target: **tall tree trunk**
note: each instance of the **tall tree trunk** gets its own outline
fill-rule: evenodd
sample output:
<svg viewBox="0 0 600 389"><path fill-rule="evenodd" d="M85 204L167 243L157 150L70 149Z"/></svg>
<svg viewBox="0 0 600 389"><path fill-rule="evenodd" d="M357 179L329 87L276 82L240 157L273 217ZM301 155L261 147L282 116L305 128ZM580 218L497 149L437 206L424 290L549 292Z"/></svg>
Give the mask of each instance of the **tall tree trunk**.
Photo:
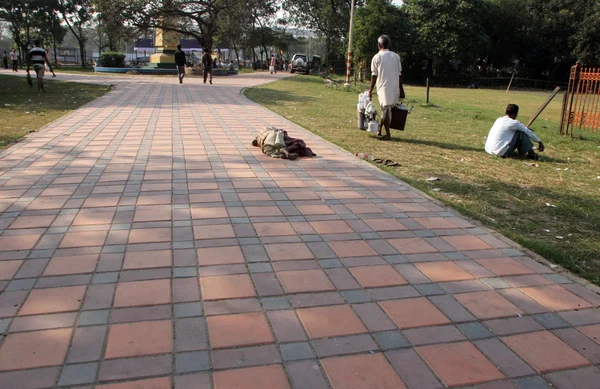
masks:
<svg viewBox="0 0 600 389"><path fill-rule="evenodd" d="M234 42L233 44L234 52L235 52L236 58L238 64L238 68L240 66L240 62L238 50L237 46Z"/></svg>
<svg viewBox="0 0 600 389"><path fill-rule="evenodd" d="M53 35L53 48L54 56L55 68L58 68L58 59L57 52L56 37L57 36Z"/></svg>
<svg viewBox="0 0 600 389"><path fill-rule="evenodd" d="M85 49L83 41L79 40L80 51L81 61L81 67L84 68L86 67L85 60Z"/></svg>

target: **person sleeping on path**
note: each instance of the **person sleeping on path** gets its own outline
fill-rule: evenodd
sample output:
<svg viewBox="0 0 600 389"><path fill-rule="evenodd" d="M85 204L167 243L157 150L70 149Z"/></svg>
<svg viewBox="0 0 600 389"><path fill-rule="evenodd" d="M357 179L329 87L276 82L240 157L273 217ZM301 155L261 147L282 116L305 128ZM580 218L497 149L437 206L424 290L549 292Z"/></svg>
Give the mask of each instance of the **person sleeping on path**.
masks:
<svg viewBox="0 0 600 389"><path fill-rule="evenodd" d="M293 160L299 157L309 156L311 157L316 155L311 149L307 147L305 143L302 139L292 138L288 136L287 131L273 127L263 128L252 142L252 145L256 147L260 147L263 153L274 158L280 158Z"/></svg>

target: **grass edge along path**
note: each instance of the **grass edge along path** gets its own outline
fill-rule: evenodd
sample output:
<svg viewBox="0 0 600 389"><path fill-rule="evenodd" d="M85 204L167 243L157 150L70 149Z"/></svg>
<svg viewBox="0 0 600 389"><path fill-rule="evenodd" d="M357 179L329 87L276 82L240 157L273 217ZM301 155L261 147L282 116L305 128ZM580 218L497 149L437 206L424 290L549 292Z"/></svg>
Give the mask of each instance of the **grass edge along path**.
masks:
<svg viewBox="0 0 600 389"><path fill-rule="evenodd" d="M600 286L600 178L600 133L582 133L584 140L565 138L557 134L561 97L557 96L533 127L547 146L543 161L537 162L517 159L505 160L487 155L483 149L485 138L494 120L501 115L507 103L514 102L521 106L520 120L526 122L548 95L544 92L512 92L508 95L499 90L432 89L432 104L424 104L425 88L407 86L408 103L415 106L404 132L393 131L394 142L381 142L356 128L356 104L359 87L349 91L327 87L319 77L299 76L243 90L247 97L331 142L353 153L362 152L381 158L390 158L402 165L396 168L377 166L461 213L482 223L521 245ZM440 181L428 182L430 176L440 177Z"/></svg>
<svg viewBox="0 0 600 389"><path fill-rule="evenodd" d="M0 130L0 149L17 142L29 133L35 132L57 119L90 102L103 95L111 90L110 86L61 81L49 79L45 79L46 92L39 95L33 78L34 86L30 88L25 78L8 75L0 75Z"/></svg>

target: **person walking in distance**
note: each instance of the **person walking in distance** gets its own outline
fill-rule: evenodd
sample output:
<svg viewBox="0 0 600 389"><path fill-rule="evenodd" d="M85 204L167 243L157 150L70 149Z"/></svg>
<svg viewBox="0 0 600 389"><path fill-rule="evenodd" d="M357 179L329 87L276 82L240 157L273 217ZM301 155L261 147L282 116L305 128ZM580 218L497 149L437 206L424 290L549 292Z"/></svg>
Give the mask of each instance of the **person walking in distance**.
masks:
<svg viewBox="0 0 600 389"><path fill-rule="evenodd" d="M379 52L373 57L371 65L372 76L370 88L368 93L371 100L374 87L377 86L377 94L379 102L382 108L382 118L377 136L381 136L381 128L385 126L386 134L381 140L391 140L390 128L392 109L397 103L399 98L404 100L405 96L402 79L402 69L400 57L399 55L389 50L390 44L390 39L387 35L383 35L378 38L378 44Z"/></svg>
<svg viewBox="0 0 600 389"><path fill-rule="evenodd" d="M6 51L4 51L2 57L3 65L5 69L8 69L8 55Z"/></svg>
<svg viewBox="0 0 600 389"><path fill-rule="evenodd" d="M276 59L274 55L272 53L270 61L270 74L276 74Z"/></svg>
<svg viewBox="0 0 600 389"><path fill-rule="evenodd" d="M40 43L39 39L34 41L34 46L29 52L29 60L27 69L27 73L30 73L30 68L32 65L37 76L38 92L45 92L44 87L43 79L45 74L45 66L47 62L50 71L55 75L50 65L48 58L44 49L40 47Z"/></svg>
<svg viewBox="0 0 600 389"><path fill-rule="evenodd" d="M206 85L207 78L209 78L209 81L211 85L212 83L212 59L208 48L205 48L202 56L201 61L203 68L203 80Z"/></svg>
<svg viewBox="0 0 600 389"><path fill-rule="evenodd" d="M13 72L18 72L18 62L19 56L15 49L13 48L9 55L10 59L12 62L12 68Z"/></svg>
<svg viewBox="0 0 600 389"><path fill-rule="evenodd" d="M185 76L185 69L187 62L187 60L185 54L182 50L181 44L177 45L177 50L175 53L175 62L177 67L179 82L181 85Z"/></svg>

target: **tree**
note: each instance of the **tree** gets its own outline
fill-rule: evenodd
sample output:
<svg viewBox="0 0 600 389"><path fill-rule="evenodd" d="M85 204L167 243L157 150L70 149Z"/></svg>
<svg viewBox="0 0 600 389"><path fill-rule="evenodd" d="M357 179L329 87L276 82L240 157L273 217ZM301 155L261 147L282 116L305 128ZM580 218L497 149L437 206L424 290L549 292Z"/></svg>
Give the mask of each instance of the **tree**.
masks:
<svg viewBox="0 0 600 389"><path fill-rule="evenodd" d="M362 59L368 64L371 57L378 53L377 40L380 35L385 34L390 37L392 44L392 50L405 54L410 53L412 46L412 35L410 22L402 8L392 4L390 0L368 0L364 7L357 8L354 29L354 57L357 61Z"/></svg>
<svg viewBox="0 0 600 389"><path fill-rule="evenodd" d="M59 17L55 13L53 8L50 8L45 12L38 14L38 21L41 35L49 38L45 40L50 42L52 46L54 54L55 67L58 67L58 59L57 46L62 43L66 35L67 31L62 25Z"/></svg>
<svg viewBox="0 0 600 389"><path fill-rule="evenodd" d="M196 39L202 46L212 50L215 39L219 31L219 19L226 9L234 4L234 0L120 0L125 4L124 13L125 17L135 26L142 29L153 29L158 28L179 33L185 36L190 36Z"/></svg>
<svg viewBox="0 0 600 389"><path fill-rule="evenodd" d="M590 8L581 24L579 29L572 38L575 45L575 53L583 66L596 66L600 65L600 3L596 2L590 3Z"/></svg>
<svg viewBox="0 0 600 389"><path fill-rule="evenodd" d="M473 69L481 54L487 52L491 41L483 28L482 20L485 14L485 4L483 0L406 0L406 11L414 25L418 44L427 56L428 60L426 73L431 74L442 73L453 74L460 70Z"/></svg>
<svg viewBox="0 0 600 389"><path fill-rule="evenodd" d="M350 8L352 0L282 0L283 8L288 12L288 16L291 22L296 25L314 30L325 37L326 41L326 55L325 60L328 70L332 62L337 57L344 58L343 40L346 35L349 25Z"/></svg>
<svg viewBox="0 0 600 389"><path fill-rule="evenodd" d="M62 17L66 25L78 42L80 51L82 69L86 67L85 48L87 38L84 31L85 27L93 18L93 10L91 0L57 0L57 10Z"/></svg>
<svg viewBox="0 0 600 389"><path fill-rule="evenodd" d="M23 61L32 40L32 35L35 29L35 23L38 14L43 7L43 0L3 0L0 4L0 20L6 21L9 25L9 29L15 42L19 48L21 61Z"/></svg>

